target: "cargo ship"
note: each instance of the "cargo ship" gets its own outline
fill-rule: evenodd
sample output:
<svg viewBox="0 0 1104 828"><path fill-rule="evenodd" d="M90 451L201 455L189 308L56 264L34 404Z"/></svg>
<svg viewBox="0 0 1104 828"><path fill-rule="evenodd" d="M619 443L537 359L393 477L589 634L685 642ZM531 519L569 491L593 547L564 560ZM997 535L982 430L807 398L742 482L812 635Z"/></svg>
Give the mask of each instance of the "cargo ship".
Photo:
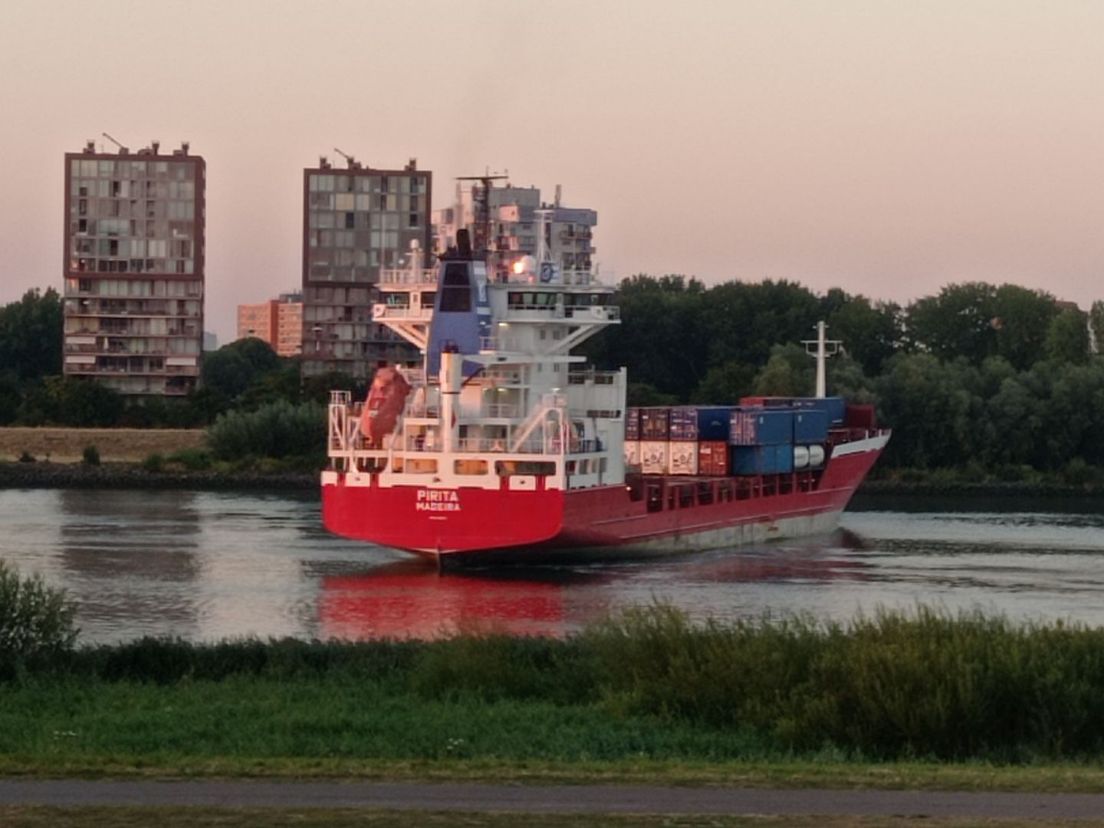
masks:
<svg viewBox="0 0 1104 828"><path fill-rule="evenodd" d="M572 350L598 331L621 322L613 291L590 272L564 271L541 254L521 260L507 273L492 271L461 230L456 248L441 256L436 268L423 268L419 249L412 248L408 267L382 272L373 318L416 346L424 358L418 367L388 366L378 368L365 402L353 401L347 392L332 392L328 415L328 467L321 475L323 523L332 533L429 557L440 565L629 557L713 549L829 531L887 443L889 432L876 426L872 408L825 395L825 359L829 352L822 324L816 342L817 394L807 398L746 398L737 406L627 408L627 370L603 371L588 366Z"/></svg>

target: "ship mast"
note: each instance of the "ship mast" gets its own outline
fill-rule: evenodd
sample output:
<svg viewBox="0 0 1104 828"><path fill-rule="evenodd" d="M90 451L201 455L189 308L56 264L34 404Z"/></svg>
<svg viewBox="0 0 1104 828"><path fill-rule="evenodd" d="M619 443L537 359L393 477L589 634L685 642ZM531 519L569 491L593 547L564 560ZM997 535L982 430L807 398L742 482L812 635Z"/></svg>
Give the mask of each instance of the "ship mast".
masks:
<svg viewBox="0 0 1104 828"><path fill-rule="evenodd" d="M826 340L826 323L822 320L816 324L817 340L803 340L807 354L816 358L816 382L815 397L821 399L826 397L826 358L838 354L842 343L838 340Z"/></svg>

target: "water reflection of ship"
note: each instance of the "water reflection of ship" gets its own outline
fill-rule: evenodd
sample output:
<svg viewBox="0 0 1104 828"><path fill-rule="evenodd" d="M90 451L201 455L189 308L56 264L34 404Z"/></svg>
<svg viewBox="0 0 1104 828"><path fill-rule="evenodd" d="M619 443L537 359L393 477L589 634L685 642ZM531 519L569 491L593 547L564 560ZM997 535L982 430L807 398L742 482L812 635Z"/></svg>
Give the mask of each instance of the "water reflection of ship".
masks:
<svg viewBox="0 0 1104 828"><path fill-rule="evenodd" d="M404 561L361 574L324 576L321 584L320 625L323 638L364 639L435 639L463 632L500 632L504 634L563 637L606 612L602 590L585 589L605 581L605 576L587 575L564 569L527 570L523 573L504 571L440 573L417 562Z"/></svg>

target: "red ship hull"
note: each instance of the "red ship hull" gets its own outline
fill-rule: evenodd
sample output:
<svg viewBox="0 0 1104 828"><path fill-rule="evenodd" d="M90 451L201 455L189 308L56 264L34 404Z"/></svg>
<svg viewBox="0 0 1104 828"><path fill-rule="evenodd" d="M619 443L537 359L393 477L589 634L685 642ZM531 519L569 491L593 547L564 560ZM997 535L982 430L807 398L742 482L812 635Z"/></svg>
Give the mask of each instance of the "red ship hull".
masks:
<svg viewBox="0 0 1104 828"><path fill-rule="evenodd" d="M329 472L322 478L323 518L326 528L337 534L455 563L512 560L524 561L567 556L608 557L686 552L829 531L883 449L889 434L882 434L837 447L823 471L752 480L736 478L644 478L653 496L633 496L627 486L603 486L567 491L545 489L533 491L467 489L436 490L415 486L351 485L344 475Z"/></svg>

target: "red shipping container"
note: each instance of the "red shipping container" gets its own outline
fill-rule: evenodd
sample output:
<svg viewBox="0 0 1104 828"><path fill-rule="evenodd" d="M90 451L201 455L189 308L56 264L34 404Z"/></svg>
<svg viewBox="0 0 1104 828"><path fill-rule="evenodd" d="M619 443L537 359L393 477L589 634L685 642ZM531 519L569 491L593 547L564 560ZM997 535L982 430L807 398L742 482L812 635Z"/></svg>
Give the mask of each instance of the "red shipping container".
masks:
<svg viewBox="0 0 1104 828"><path fill-rule="evenodd" d="M703 441L698 444L698 475L724 476L728 474L728 445L726 441Z"/></svg>
<svg viewBox="0 0 1104 828"><path fill-rule="evenodd" d="M874 405L867 405L850 404L846 406L845 421L845 425L849 428L866 429L871 430L875 428L876 419Z"/></svg>

